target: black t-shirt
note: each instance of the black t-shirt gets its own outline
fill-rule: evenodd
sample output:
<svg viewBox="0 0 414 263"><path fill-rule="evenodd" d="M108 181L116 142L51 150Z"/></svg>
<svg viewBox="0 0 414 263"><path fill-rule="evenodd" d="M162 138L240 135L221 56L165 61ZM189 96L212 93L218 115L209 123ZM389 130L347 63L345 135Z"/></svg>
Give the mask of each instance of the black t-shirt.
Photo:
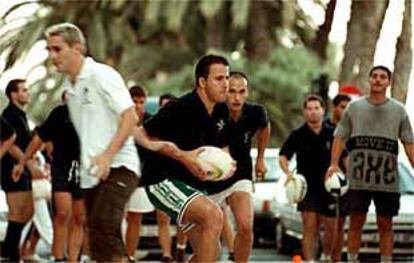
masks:
<svg viewBox="0 0 414 263"><path fill-rule="evenodd" d="M31 138L31 133L28 124L27 118L25 112L16 106L10 103L3 111L2 116L10 125L15 130L16 136L15 145L17 146L24 152L26 148L30 142ZM1 171L2 175L9 175L11 172L14 166L17 162L12 156L7 153L1 159Z"/></svg>
<svg viewBox="0 0 414 263"><path fill-rule="evenodd" d="M15 133L14 130L6 120L1 116L0 117L0 134L1 140L2 142L10 138Z"/></svg>
<svg viewBox="0 0 414 263"><path fill-rule="evenodd" d="M44 142L52 142L53 146L52 159L52 167L71 167L72 161L79 161L80 150L79 139L74 127L70 119L69 113L67 105L59 105L53 109L43 124L37 128L37 133Z"/></svg>
<svg viewBox="0 0 414 263"><path fill-rule="evenodd" d="M258 130L266 128L268 124L268 119L266 109L260 105L249 103L245 103L242 109L242 114L237 121L230 119L229 129L230 139L229 147L231 156L237 161L237 168L233 176L226 180L212 183L208 182L208 186L207 191L211 194L220 192L226 189L238 181L244 179L252 180L252 160L250 154L252 143L252 139Z"/></svg>
<svg viewBox="0 0 414 263"><path fill-rule="evenodd" d="M228 146L229 135L228 130L228 121L229 117L227 108L217 104L210 116L195 89L176 100L169 103L160 109L158 113L144 123L144 127L149 135L164 140L174 142L181 150L193 150L201 146L210 145L220 147ZM171 159L167 159L158 165L163 172L162 174L151 174L150 178L144 178L148 176L143 173L143 180L148 184L153 184L163 180L167 177L177 178L187 184L200 190L204 190L205 184L188 171L181 163Z"/></svg>
<svg viewBox="0 0 414 263"><path fill-rule="evenodd" d="M283 155L290 159L296 152L297 173L304 175L308 184L308 191L315 193L323 191L323 179L327 169L330 165L331 147L333 140L333 129L324 123L319 134L315 134L306 123L292 131L288 138L284 143L280 151L279 155Z"/></svg>

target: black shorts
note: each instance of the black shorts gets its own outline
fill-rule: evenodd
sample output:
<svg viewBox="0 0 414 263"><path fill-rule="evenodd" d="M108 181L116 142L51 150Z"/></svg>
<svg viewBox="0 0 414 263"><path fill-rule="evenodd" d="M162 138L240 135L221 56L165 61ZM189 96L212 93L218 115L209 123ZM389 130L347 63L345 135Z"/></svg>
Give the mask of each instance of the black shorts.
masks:
<svg viewBox="0 0 414 263"><path fill-rule="evenodd" d="M4 192L12 192L27 191L31 191L32 189L32 182L30 174L27 170L24 170L19 180L16 182L13 181L10 173L7 173L1 174L1 186Z"/></svg>
<svg viewBox="0 0 414 263"><path fill-rule="evenodd" d="M347 203L347 210L351 213L356 212L367 213L372 199L373 199L377 215L388 216L395 216L398 214L400 206L400 194L396 193L380 191L354 190L349 190L348 195L349 195L349 199Z"/></svg>
<svg viewBox="0 0 414 263"><path fill-rule="evenodd" d="M83 197L83 191L80 187L80 181L77 172L70 166L65 166L61 167L52 167L51 171L52 175L52 193L59 192L68 192L72 194L72 198L75 200L79 199Z"/></svg>
<svg viewBox="0 0 414 263"><path fill-rule="evenodd" d="M313 189L311 192L308 187L308 189L304 199L299 203L297 207L298 211L309 211L321 213L322 209L322 200L323 194L322 196L322 191L318 191L321 189Z"/></svg>
<svg viewBox="0 0 414 263"><path fill-rule="evenodd" d="M322 207L321 214L327 217L343 217L348 216L349 212L346 206L349 201L348 193L344 194L344 195L337 198L334 197L326 191L325 190L324 197L322 200Z"/></svg>

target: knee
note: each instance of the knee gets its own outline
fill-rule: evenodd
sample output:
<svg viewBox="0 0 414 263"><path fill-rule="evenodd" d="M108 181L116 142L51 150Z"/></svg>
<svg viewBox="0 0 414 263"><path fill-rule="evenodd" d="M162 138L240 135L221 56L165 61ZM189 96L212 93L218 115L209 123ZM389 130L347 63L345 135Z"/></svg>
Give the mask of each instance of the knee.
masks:
<svg viewBox="0 0 414 263"><path fill-rule="evenodd" d="M237 230L240 234L246 237L252 236L252 222L249 222L250 220L243 219L238 223Z"/></svg>
<svg viewBox="0 0 414 263"><path fill-rule="evenodd" d="M377 219L377 224L379 233L387 233L392 232L392 220L385 220Z"/></svg>
<svg viewBox="0 0 414 263"><path fill-rule="evenodd" d="M221 209L217 206L213 205L209 205L206 210L205 212L204 223L205 228L217 232L221 232L223 224L223 214Z"/></svg>
<svg viewBox="0 0 414 263"><path fill-rule="evenodd" d="M58 210L56 213L55 218L55 222L60 225L65 224L69 221L70 215L71 214L69 210L64 209L62 210Z"/></svg>
<svg viewBox="0 0 414 263"><path fill-rule="evenodd" d="M85 218L84 214L74 214L72 217L72 225L75 226L82 227L85 223Z"/></svg>

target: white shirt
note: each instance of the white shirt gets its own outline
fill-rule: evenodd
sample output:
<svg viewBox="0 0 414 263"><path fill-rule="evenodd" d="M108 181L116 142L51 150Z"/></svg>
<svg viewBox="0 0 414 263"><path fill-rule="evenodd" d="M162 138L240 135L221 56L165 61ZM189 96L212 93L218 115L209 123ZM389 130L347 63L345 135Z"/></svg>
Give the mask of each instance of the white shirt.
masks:
<svg viewBox="0 0 414 263"><path fill-rule="evenodd" d="M134 105L127 88L122 78L118 72L107 65L96 62L90 57L84 59L84 63L74 86L66 76L64 83L64 87L68 92L68 105L70 116L81 142L80 173L81 188L92 188L99 183L99 179L90 174L89 170L92 157L102 153L108 146L117 131L121 114L126 110ZM132 136L130 136L114 158L111 167L114 168L124 166L135 173L139 176L139 167L140 165L137 151Z"/></svg>

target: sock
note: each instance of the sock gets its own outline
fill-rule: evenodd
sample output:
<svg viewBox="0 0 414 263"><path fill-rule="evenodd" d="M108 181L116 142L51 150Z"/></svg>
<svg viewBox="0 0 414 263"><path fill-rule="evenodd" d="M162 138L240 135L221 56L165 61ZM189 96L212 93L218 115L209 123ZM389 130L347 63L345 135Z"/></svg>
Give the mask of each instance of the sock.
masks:
<svg viewBox="0 0 414 263"><path fill-rule="evenodd" d="M16 222L12 221L9 220L5 238L4 242L5 246L4 247L4 251L5 257L12 261L20 261L19 245L22 231L25 225L25 223Z"/></svg>
<svg viewBox="0 0 414 263"><path fill-rule="evenodd" d="M234 252L230 252L228 253L229 255L228 259L232 261L235 261Z"/></svg>
<svg viewBox="0 0 414 263"><path fill-rule="evenodd" d="M323 253L321 255L320 261L328 262L331 261L331 255Z"/></svg>
<svg viewBox="0 0 414 263"><path fill-rule="evenodd" d="M381 255L381 262L386 263L391 263L392 261L392 257L390 256L385 256Z"/></svg>
<svg viewBox="0 0 414 263"><path fill-rule="evenodd" d="M176 248L178 249L185 250L186 248L186 244L178 244L177 242Z"/></svg>
<svg viewBox="0 0 414 263"><path fill-rule="evenodd" d="M358 260L358 254L349 253L348 251L347 256L348 261L355 262L359 261Z"/></svg>

